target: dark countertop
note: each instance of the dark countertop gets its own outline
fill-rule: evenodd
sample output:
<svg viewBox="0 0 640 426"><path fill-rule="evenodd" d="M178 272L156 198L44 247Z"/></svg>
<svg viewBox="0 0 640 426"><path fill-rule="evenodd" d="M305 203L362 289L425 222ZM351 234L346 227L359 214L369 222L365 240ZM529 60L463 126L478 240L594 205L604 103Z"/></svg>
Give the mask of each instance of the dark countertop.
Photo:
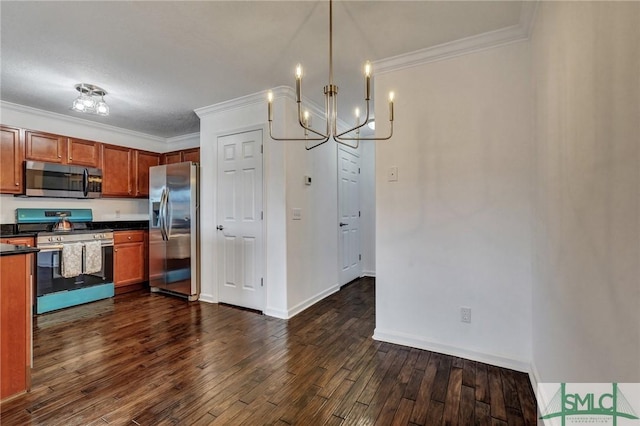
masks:
<svg viewBox="0 0 640 426"><path fill-rule="evenodd" d="M0 243L0 256L15 255L19 255L31 253L35 253L39 251L39 249L25 246L8 244Z"/></svg>
<svg viewBox="0 0 640 426"><path fill-rule="evenodd" d="M91 223L91 229L111 229L115 231L124 230L148 230L149 224L149 220L137 220L133 221L95 221ZM5 238L15 237L36 236L38 232L18 232L17 226L14 224L0 224L0 237Z"/></svg>
<svg viewBox="0 0 640 426"><path fill-rule="evenodd" d="M111 229L115 231L124 230L148 230L149 226L149 220L144 220L142 221L113 221L97 222L95 221L91 223L91 229Z"/></svg>

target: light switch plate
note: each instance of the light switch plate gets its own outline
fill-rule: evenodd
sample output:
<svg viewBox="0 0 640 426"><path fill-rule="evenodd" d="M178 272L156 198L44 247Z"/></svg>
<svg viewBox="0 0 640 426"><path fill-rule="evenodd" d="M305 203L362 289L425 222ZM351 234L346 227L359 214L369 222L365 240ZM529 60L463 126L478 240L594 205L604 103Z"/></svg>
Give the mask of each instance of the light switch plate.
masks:
<svg viewBox="0 0 640 426"><path fill-rule="evenodd" d="M301 220L302 218L301 209L299 208L292 208L292 219L295 220Z"/></svg>

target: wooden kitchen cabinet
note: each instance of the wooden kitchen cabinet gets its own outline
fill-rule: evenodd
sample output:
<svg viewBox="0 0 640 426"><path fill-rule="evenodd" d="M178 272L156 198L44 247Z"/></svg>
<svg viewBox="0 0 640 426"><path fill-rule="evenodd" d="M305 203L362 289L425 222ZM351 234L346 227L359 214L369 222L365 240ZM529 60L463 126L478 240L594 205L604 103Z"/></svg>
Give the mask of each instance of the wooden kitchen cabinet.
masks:
<svg viewBox="0 0 640 426"><path fill-rule="evenodd" d="M129 148L114 145L102 144L101 154L102 160L102 171L103 175L102 192L102 197L128 197L133 196L133 185L134 181L132 172L133 150Z"/></svg>
<svg viewBox="0 0 640 426"><path fill-rule="evenodd" d="M200 161L200 148L192 148L194 149L183 150L182 153L182 161L190 161L195 163L199 163Z"/></svg>
<svg viewBox="0 0 640 426"><path fill-rule="evenodd" d="M66 159L66 137L48 133L26 130L25 133L25 159L30 160L55 163L65 163Z"/></svg>
<svg viewBox="0 0 640 426"><path fill-rule="evenodd" d="M4 399L24 392L30 389L31 366L32 322L31 323L33 253L24 254L6 255L0 256L0 354L0 399Z"/></svg>
<svg viewBox="0 0 640 426"><path fill-rule="evenodd" d="M149 168L161 164L161 154L137 150L135 153L135 159L134 163L136 167L136 173L135 171L136 180L135 189L136 187L135 196L138 197L149 197Z"/></svg>
<svg viewBox="0 0 640 426"><path fill-rule="evenodd" d="M25 130L25 159L30 160L64 164L77 165L89 167L99 167L100 163L100 148L101 144L97 142L73 138L69 138L65 136L41 132Z"/></svg>
<svg viewBox="0 0 640 426"><path fill-rule="evenodd" d="M7 126L0 126L0 132L1 136L0 145L0 193L11 194L21 194L23 191L23 177L24 145L23 132L21 129Z"/></svg>
<svg viewBox="0 0 640 426"><path fill-rule="evenodd" d="M67 151L66 160L68 164L80 165L88 167L99 168L100 166L100 161L101 143L97 142L73 138L67 138Z"/></svg>
<svg viewBox="0 0 640 426"><path fill-rule="evenodd" d="M170 152L163 154L162 159L162 164L170 164L183 162L187 161L191 161L196 163L200 163L200 148L194 148L183 150Z"/></svg>
<svg viewBox="0 0 640 426"><path fill-rule="evenodd" d="M146 231L142 230L136 230L132 231L118 231L114 232L114 285L118 294L124 292L142 288L142 284L147 280L146 267Z"/></svg>
<svg viewBox="0 0 640 426"><path fill-rule="evenodd" d="M33 237L10 237L8 238L0 238L0 243L10 244L17 245L24 245L28 247L34 247L35 245L35 238Z"/></svg>
<svg viewBox="0 0 640 426"><path fill-rule="evenodd" d="M174 151L176 152L172 152L163 154L163 164L167 164L180 163L182 160L182 156L180 151Z"/></svg>

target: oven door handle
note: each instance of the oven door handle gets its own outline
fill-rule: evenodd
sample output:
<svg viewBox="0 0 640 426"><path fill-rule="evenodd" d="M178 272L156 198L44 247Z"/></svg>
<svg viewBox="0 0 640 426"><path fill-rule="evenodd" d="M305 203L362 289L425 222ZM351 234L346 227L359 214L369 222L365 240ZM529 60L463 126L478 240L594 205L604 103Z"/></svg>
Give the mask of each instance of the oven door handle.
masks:
<svg viewBox="0 0 640 426"><path fill-rule="evenodd" d="M35 247L38 248L40 253L50 252L55 251L61 251L63 248L64 244L59 244L61 245L48 245L45 247ZM103 248L108 247L112 247L115 245L111 242L107 242L109 243L102 243L101 247Z"/></svg>

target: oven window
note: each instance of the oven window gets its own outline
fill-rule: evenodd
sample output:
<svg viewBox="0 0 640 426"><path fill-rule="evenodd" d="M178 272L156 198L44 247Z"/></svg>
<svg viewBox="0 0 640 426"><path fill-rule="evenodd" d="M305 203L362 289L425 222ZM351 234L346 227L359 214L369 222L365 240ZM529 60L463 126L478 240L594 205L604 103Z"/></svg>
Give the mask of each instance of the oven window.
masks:
<svg viewBox="0 0 640 426"><path fill-rule="evenodd" d="M37 271L36 290L37 296L40 296L56 292L72 290L85 287L113 282L113 247L109 246L102 249L102 270L94 274L82 274L75 277L65 278L61 274L61 266L60 261L62 252L60 250L40 251L37 255Z"/></svg>

